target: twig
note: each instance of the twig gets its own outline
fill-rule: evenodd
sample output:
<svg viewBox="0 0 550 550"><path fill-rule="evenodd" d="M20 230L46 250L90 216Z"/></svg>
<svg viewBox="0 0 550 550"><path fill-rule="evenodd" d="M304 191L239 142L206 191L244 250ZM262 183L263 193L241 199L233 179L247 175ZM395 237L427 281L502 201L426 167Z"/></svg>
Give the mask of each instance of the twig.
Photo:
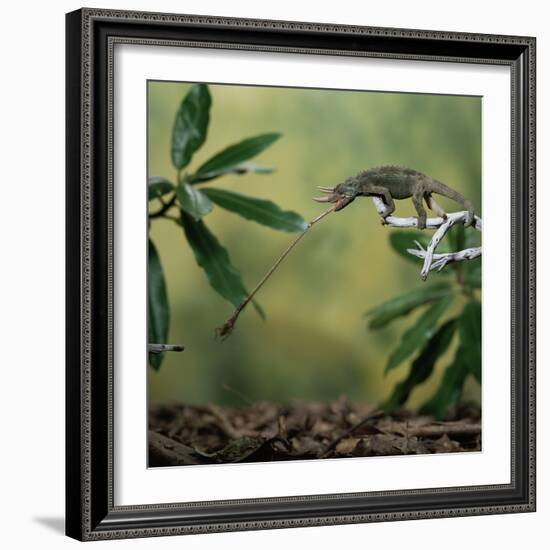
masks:
<svg viewBox="0 0 550 550"><path fill-rule="evenodd" d="M441 271L448 263L456 261L471 260L482 255L482 251L481 247L472 247L456 252L451 253L433 254L432 257L433 262L430 267L430 270L436 270ZM417 257L422 258L426 258L426 251L421 244L415 241L418 248L416 249L407 249L407 252Z"/></svg>
<svg viewBox="0 0 550 550"><path fill-rule="evenodd" d="M412 436L421 437L433 438L447 434L450 436L467 436L476 435L481 433L481 425L478 423L472 423L470 424L462 423L460 424L450 424L434 425L436 424L414 427L408 430L408 435Z"/></svg>
<svg viewBox="0 0 550 550"><path fill-rule="evenodd" d="M150 459L155 465L170 466L175 466L189 464L199 464L202 462L195 452L192 448L179 442L154 431L149 430L148 438L149 442L149 451Z"/></svg>
<svg viewBox="0 0 550 550"><path fill-rule="evenodd" d="M384 411L380 409L377 409L371 412L357 423L336 438L326 447L325 451L321 454L319 458L322 458L326 456L344 439L350 436L357 430L362 427L369 422L373 420L378 419L384 415Z"/></svg>
<svg viewBox="0 0 550 550"><path fill-rule="evenodd" d="M184 351L184 346L180 345L162 344L148 344L148 352L157 354L164 352L179 352Z"/></svg>
<svg viewBox="0 0 550 550"><path fill-rule="evenodd" d="M416 243L420 250L410 249L406 249L410 254L424 259L423 266L421 272L421 278L425 281L430 271L434 269L442 270L450 261L470 260L480 256L482 252L481 247L467 249L457 252L449 254L434 254L438 245L452 226L458 223L465 224L469 216L467 210L447 214L446 220L440 217L430 218L426 219L426 229L436 230L426 250ZM418 220L414 217L402 218L400 217L388 216L383 223L397 228L418 227ZM376 209L381 216L386 212L386 206L382 199L378 197L372 197ZM473 227L480 232L482 231L482 220L478 216L474 216Z"/></svg>
<svg viewBox="0 0 550 550"><path fill-rule="evenodd" d="M286 418L284 415L280 415L279 417L278 415L278 436L284 441L288 443L288 435L286 422Z"/></svg>
<svg viewBox="0 0 550 550"><path fill-rule="evenodd" d="M397 434L407 437L416 437L435 438L446 434L450 436L469 436L481 434L481 424L478 422L461 420L463 421L431 422L426 424L416 425L412 425L408 420L404 421L391 421L388 423L378 423L377 427L381 432Z"/></svg>
<svg viewBox="0 0 550 550"><path fill-rule="evenodd" d="M309 222L304 230L287 248L276 261L256 286L236 309L230 318L221 326L216 329L216 334L221 337L224 338L228 337L232 332L240 314L254 297L256 294L278 267L279 265L311 228L316 223L320 221L329 214L334 211L334 206L329 209Z"/></svg>
<svg viewBox="0 0 550 550"><path fill-rule="evenodd" d="M234 428L229 420L225 415L223 411L213 404L208 407L209 412L214 416L219 423L218 426L225 435L231 439L236 439L241 438L243 434L238 430Z"/></svg>

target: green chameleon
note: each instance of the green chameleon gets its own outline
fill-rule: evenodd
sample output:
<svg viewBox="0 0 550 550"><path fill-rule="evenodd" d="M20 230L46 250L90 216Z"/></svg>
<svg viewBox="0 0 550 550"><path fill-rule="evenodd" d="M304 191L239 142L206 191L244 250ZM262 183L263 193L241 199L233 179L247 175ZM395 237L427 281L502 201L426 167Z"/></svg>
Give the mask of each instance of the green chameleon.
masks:
<svg viewBox="0 0 550 550"><path fill-rule="evenodd" d="M439 181L413 169L396 166L381 166L362 171L357 176L349 178L334 187L318 187L322 192L330 194L327 196L313 199L319 202L327 202L336 203L334 211L341 210L359 196L378 196L384 201L386 209L381 215L382 223L395 211L394 199L402 199L411 198L418 214L417 221L419 229L424 229L426 225L426 211L422 203L425 199L427 206L437 215L446 220L447 216L443 208L432 198L432 193L444 196L462 205L468 214L465 227L472 225L474 218L474 210L471 202L451 188Z"/></svg>

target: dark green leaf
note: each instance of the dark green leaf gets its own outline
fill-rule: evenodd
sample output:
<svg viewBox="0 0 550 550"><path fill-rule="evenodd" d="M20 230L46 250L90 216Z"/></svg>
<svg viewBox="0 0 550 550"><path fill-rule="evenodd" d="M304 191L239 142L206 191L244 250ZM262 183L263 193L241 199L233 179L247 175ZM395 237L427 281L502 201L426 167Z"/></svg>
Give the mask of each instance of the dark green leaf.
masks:
<svg viewBox="0 0 550 550"><path fill-rule="evenodd" d="M464 264L464 283L471 288L481 288L482 282L482 261L480 257L473 260L466 261L462 262Z"/></svg>
<svg viewBox="0 0 550 550"><path fill-rule="evenodd" d="M269 133L246 139L230 146L220 152L200 166L193 178L194 181L203 181L229 173L235 173L236 170L245 170L242 166L244 162L259 154L273 143L280 137L280 133Z"/></svg>
<svg viewBox="0 0 550 550"><path fill-rule="evenodd" d="M478 382L481 383L481 305L477 300L473 299L465 305L459 320L459 330L462 352L462 359L465 363Z"/></svg>
<svg viewBox="0 0 550 550"><path fill-rule="evenodd" d="M152 241L149 239L148 266L148 335L149 343L156 344L167 343L169 324L169 308L165 281L161 263L156 249ZM156 371L160 367L164 354L149 354L149 363Z"/></svg>
<svg viewBox="0 0 550 550"><path fill-rule="evenodd" d="M457 252L463 250L465 247L466 238L464 225L459 223L454 225L447 233L447 237L449 245L450 252Z"/></svg>
<svg viewBox="0 0 550 550"><path fill-rule="evenodd" d="M460 346L457 351L452 364L445 370L442 380L436 392L420 409L420 414L429 414L434 415L437 420L444 420L448 409L457 402L460 398L465 380L469 372L468 366L462 358L462 346Z"/></svg>
<svg viewBox="0 0 550 550"><path fill-rule="evenodd" d="M157 199L173 191L174 191L174 185L168 180L162 177L153 176L148 178L148 200Z"/></svg>
<svg viewBox="0 0 550 550"><path fill-rule="evenodd" d="M473 228L469 228L465 229L465 244L464 248L475 247L481 245L481 233Z"/></svg>
<svg viewBox="0 0 550 550"><path fill-rule="evenodd" d="M452 294L437 301L416 321L414 325L403 334L400 344L391 355L386 366L385 373L399 365L415 351L422 346L432 337L436 330L436 324L438 320L453 300Z"/></svg>
<svg viewBox="0 0 550 550"><path fill-rule="evenodd" d="M475 300L471 300L465 307L457 321L460 339L460 343L452 363L445 371L439 387L434 395L419 411L423 414L432 414L439 420L444 419L449 407L457 403L460 398L465 380L469 374L473 374L480 383L481 379L481 304Z"/></svg>
<svg viewBox="0 0 550 550"><path fill-rule="evenodd" d="M282 210L274 203L270 201L256 198L233 192L219 189L208 188L201 190L209 199L221 207L238 214L243 217L274 229L292 232L300 232L305 230L307 226L305 220L295 212Z"/></svg>
<svg viewBox="0 0 550 550"><path fill-rule="evenodd" d="M456 224L450 228L446 235L448 245L451 252L457 252L463 250L465 247L466 238L464 225L460 224ZM463 273L464 269L463 262L453 262L450 267L456 272L459 279L463 278Z"/></svg>
<svg viewBox="0 0 550 550"><path fill-rule="evenodd" d="M234 174L237 175L243 175L248 173L265 174L269 174L273 172L274 168L257 165L250 163L244 163L232 168L228 169L222 173L216 173L214 172L202 174L196 174L189 176L190 183L194 184L203 183L224 175Z"/></svg>
<svg viewBox="0 0 550 550"><path fill-rule="evenodd" d="M374 329L383 327L393 320L409 313L417 307L441 298L448 295L452 292L451 287L447 282L440 282L418 288L400 295L368 311L367 315L370 319L368 324L369 328Z"/></svg>
<svg viewBox="0 0 550 550"><path fill-rule="evenodd" d="M253 298L252 303L253 307L261 318L263 320L265 320L266 317L265 312L258 302L254 299Z"/></svg>
<svg viewBox="0 0 550 550"><path fill-rule="evenodd" d="M174 166L179 170L188 165L193 155L202 145L205 141L209 122L209 112L211 104L211 97L207 86L203 84L199 84L193 86L184 98L176 115L172 133L171 156Z"/></svg>
<svg viewBox="0 0 550 550"><path fill-rule="evenodd" d="M451 319L442 325L435 333L426 344L412 364L410 372L406 379L396 385L392 394L384 404L383 407L386 412L390 413L400 407L406 402L414 388L425 381L432 374L435 363L439 357L445 353L452 339L456 326L456 319Z"/></svg>
<svg viewBox="0 0 550 550"><path fill-rule="evenodd" d="M212 211L214 205L204 193L185 182L181 182L178 186L177 193L177 197L181 208L187 212L193 219L198 220Z"/></svg>
<svg viewBox="0 0 550 550"><path fill-rule="evenodd" d="M405 259L417 265L424 261L420 258L414 256L407 252L407 249L416 249L417 247L415 241L419 242L425 250L430 243L433 232L427 230L423 231L413 231L400 231L392 232L389 237L392 248ZM437 246L437 253L442 253L450 251L443 241Z"/></svg>
<svg viewBox="0 0 550 550"><path fill-rule="evenodd" d="M182 209L181 214L181 223L198 265L204 270L211 286L224 298L230 302L236 307L241 304L248 294L243 284L239 273L231 263L229 256L226 250L208 229L202 220L196 221Z"/></svg>
<svg viewBox="0 0 550 550"><path fill-rule="evenodd" d="M163 353L157 354L153 353L149 353L148 356L149 364L154 370L158 370L160 367L164 358L164 354Z"/></svg>

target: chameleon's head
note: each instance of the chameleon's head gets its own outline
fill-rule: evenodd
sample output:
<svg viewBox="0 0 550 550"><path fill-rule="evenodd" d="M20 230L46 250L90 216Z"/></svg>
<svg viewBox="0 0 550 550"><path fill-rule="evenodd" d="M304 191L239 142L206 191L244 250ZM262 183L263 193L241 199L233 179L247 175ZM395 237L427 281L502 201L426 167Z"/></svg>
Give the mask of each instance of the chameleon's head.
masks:
<svg viewBox="0 0 550 550"><path fill-rule="evenodd" d="M328 195L324 197L314 197L314 200L318 202L327 202L336 203L334 209L336 211L340 210L352 202L358 194L358 181L354 178L349 178L334 187L324 187L320 186L319 189Z"/></svg>

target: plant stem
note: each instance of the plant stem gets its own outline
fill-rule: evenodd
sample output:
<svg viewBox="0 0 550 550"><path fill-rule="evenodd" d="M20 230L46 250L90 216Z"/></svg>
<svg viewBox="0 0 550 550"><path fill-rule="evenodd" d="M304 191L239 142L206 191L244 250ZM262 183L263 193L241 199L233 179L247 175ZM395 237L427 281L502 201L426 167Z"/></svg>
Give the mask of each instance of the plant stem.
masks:
<svg viewBox="0 0 550 550"><path fill-rule="evenodd" d="M216 334L223 338L228 337L232 332L240 314L250 302L265 283L275 271L281 263L290 252L306 234L314 224L320 221L330 213L334 211L334 206L329 209L309 222L303 232L299 234L297 238L289 245L256 286L236 309L230 318L220 327L216 328Z"/></svg>
<svg viewBox="0 0 550 550"><path fill-rule="evenodd" d="M176 194L174 192L174 194L168 202L163 202L163 206L156 212L152 213L149 214L149 219L157 218L159 217L163 217L166 212L172 207L175 205L176 198Z"/></svg>
<svg viewBox="0 0 550 550"><path fill-rule="evenodd" d="M165 217L171 219L169 216L165 216L166 212L175 205L176 200L177 196L177 193L175 193L168 202L164 202L163 197L159 197L160 202L162 203L162 207L156 212L149 214L149 219L152 219L160 217ZM177 173L176 179L179 186L185 177L184 175L182 178L183 169L179 169Z"/></svg>
<svg viewBox="0 0 550 550"><path fill-rule="evenodd" d="M180 223L180 218L179 218L175 216L171 216L167 214L166 214L162 217L165 219L173 221L178 224Z"/></svg>

